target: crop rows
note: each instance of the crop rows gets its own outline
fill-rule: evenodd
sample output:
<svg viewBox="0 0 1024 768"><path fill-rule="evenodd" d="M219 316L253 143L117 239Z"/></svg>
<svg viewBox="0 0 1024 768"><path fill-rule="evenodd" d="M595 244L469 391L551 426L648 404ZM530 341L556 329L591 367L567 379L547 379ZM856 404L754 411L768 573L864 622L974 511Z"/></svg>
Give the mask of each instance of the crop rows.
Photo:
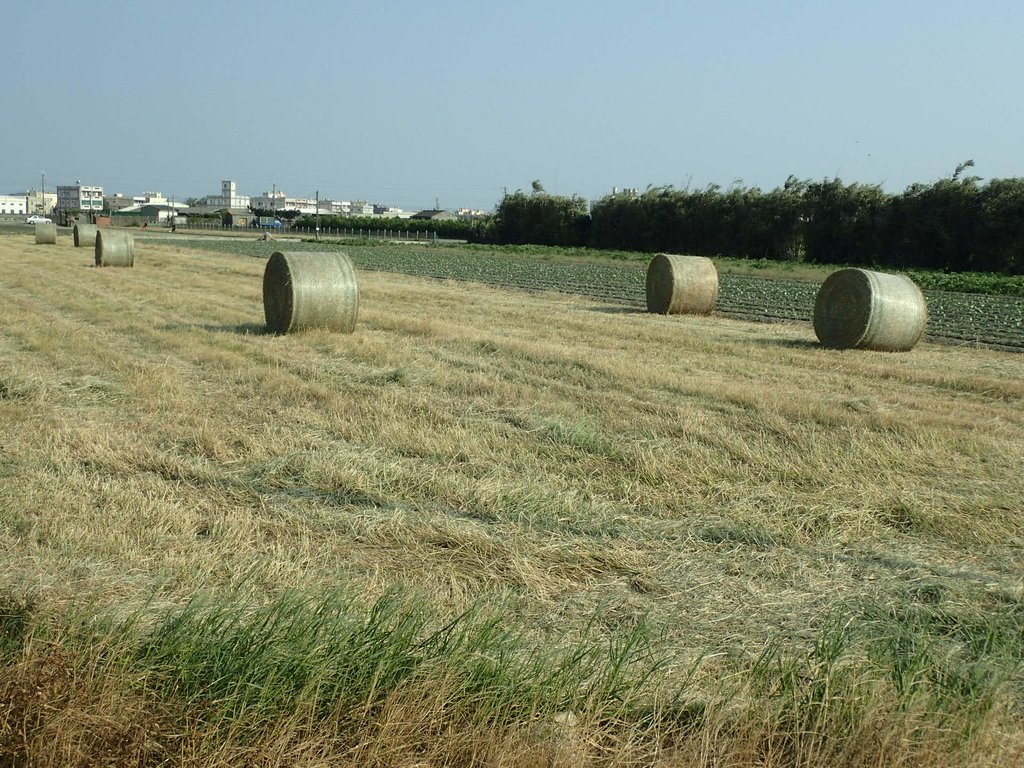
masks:
<svg viewBox="0 0 1024 768"><path fill-rule="evenodd" d="M555 291L635 306L645 306L645 264L600 264L495 255L472 251L456 252L426 247L393 245L348 247L336 244L300 242L281 243L211 238L180 243L200 249L228 251L266 257L276 250L346 250L359 268L436 278L469 281L525 290ZM939 291L925 291L929 314L927 333L930 337L988 344L1024 351L1024 298ZM811 321L818 284L790 279L721 275L716 313L753 318Z"/></svg>

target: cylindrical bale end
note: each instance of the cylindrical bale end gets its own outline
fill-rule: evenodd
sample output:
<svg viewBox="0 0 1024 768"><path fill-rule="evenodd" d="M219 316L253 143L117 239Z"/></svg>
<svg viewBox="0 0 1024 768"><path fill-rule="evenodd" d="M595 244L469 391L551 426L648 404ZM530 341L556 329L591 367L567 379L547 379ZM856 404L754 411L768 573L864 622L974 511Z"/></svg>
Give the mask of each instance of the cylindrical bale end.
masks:
<svg viewBox="0 0 1024 768"><path fill-rule="evenodd" d="M266 323L269 332L280 334L311 328L322 328L347 333L354 331L358 313L359 293L353 264L346 254L338 252L274 252L268 261L263 278L263 294Z"/></svg>
<svg viewBox="0 0 1024 768"><path fill-rule="evenodd" d="M37 223L35 226L35 244L56 244L57 240L57 228L55 223Z"/></svg>
<svg viewBox="0 0 1024 768"><path fill-rule="evenodd" d="M719 283L717 270L710 258L661 253L654 256L649 264L646 276L646 295L648 312L664 314L709 314L713 311L719 290Z"/></svg>
<svg viewBox="0 0 1024 768"><path fill-rule="evenodd" d="M815 333L823 346L839 349L865 349L896 352L911 350L923 336L927 322L927 304L918 286L907 276L852 268L836 271L829 275L821 286L816 297L813 320Z"/></svg>
<svg viewBox="0 0 1024 768"><path fill-rule="evenodd" d="M97 229L95 240L95 266L109 266L132 267L134 263L134 242L131 233L117 230L105 229Z"/></svg>
<svg viewBox="0 0 1024 768"><path fill-rule="evenodd" d="M95 247L97 232L97 226L85 223L77 223L73 229L74 247Z"/></svg>

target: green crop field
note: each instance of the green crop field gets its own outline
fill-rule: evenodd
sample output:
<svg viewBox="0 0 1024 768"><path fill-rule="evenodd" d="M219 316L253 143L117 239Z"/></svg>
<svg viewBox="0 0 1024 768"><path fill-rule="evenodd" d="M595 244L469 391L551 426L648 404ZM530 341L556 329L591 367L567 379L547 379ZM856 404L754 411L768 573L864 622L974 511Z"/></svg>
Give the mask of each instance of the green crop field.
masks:
<svg viewBox="0 0 1024 768"><path fill-rule="evenodd" d="M266 333L260 286L269 251L318 245L169 236L137 238L134 268L94 267L93 249L75 249L64 233L53 246L35 245L29 232L0 235L0 766L509 766L1016 767L1024 756L1024 354L970 343L923 342L907 353L825 350L801 317L814 284L722 276L732 315L660 316L641 310L643 268L400 245L354 247L360 314L353 334L316 330L281 336Z"/></svg>

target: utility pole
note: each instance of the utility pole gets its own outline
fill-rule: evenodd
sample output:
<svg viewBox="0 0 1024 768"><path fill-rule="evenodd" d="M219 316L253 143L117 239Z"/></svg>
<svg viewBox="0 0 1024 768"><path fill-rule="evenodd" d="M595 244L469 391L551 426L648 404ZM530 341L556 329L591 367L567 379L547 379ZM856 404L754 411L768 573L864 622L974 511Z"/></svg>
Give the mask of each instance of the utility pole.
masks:
<svg viewBox="0 0 1024 768"><path fill-rule="evenodd" d="M318 242L320 239L319 212L320 212L319 205L319 191L317 190L315 194L315 204L316 208L315 219L315 238Z"/></svg>
<svg viewBox="0 0 1024 768"><path fill-rule="evenodd" d="M46 215L45 204L45 171L42 171L41 186L41 196L40 213L44 216Z"/></svg>

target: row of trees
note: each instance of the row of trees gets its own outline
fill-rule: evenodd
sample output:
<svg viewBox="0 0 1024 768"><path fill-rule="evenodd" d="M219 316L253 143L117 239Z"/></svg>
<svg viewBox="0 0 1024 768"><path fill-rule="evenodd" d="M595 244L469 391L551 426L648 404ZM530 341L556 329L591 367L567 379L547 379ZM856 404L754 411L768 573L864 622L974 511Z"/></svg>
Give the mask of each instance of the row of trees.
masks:
<svg viewBox="0 0 1024 768"><path fill-rule="evenodd" d="M714 185L694 191L666 187L652 188L637 196L612 195L595 202L589 213L583 198L548 195L537 184L530 194L518 192L503 199L483 236L493 242L539 244L742 257L904 268L934 268L952 271L985 271L1024 275L1024 179L994 179L982 185L978 177L962 175L972 162L961 163L952 177L929 185L914 184L898 195L884 192L879 185L845 184L838 179L813 182L790 177L781 187L765 192L756 187L722 189Z"/></svg>
<svg viewBox="0 0 1024 768"><path fill-rule="evenodd" d="M423 219L375 216L371 217L358 217L338 215L320 215L318 221L316 216L305 214L295 220L294 226L312 228L318 225L323 229L384 230L435 233L439 238L477 240L480 223L465 219Z"/></svg>

